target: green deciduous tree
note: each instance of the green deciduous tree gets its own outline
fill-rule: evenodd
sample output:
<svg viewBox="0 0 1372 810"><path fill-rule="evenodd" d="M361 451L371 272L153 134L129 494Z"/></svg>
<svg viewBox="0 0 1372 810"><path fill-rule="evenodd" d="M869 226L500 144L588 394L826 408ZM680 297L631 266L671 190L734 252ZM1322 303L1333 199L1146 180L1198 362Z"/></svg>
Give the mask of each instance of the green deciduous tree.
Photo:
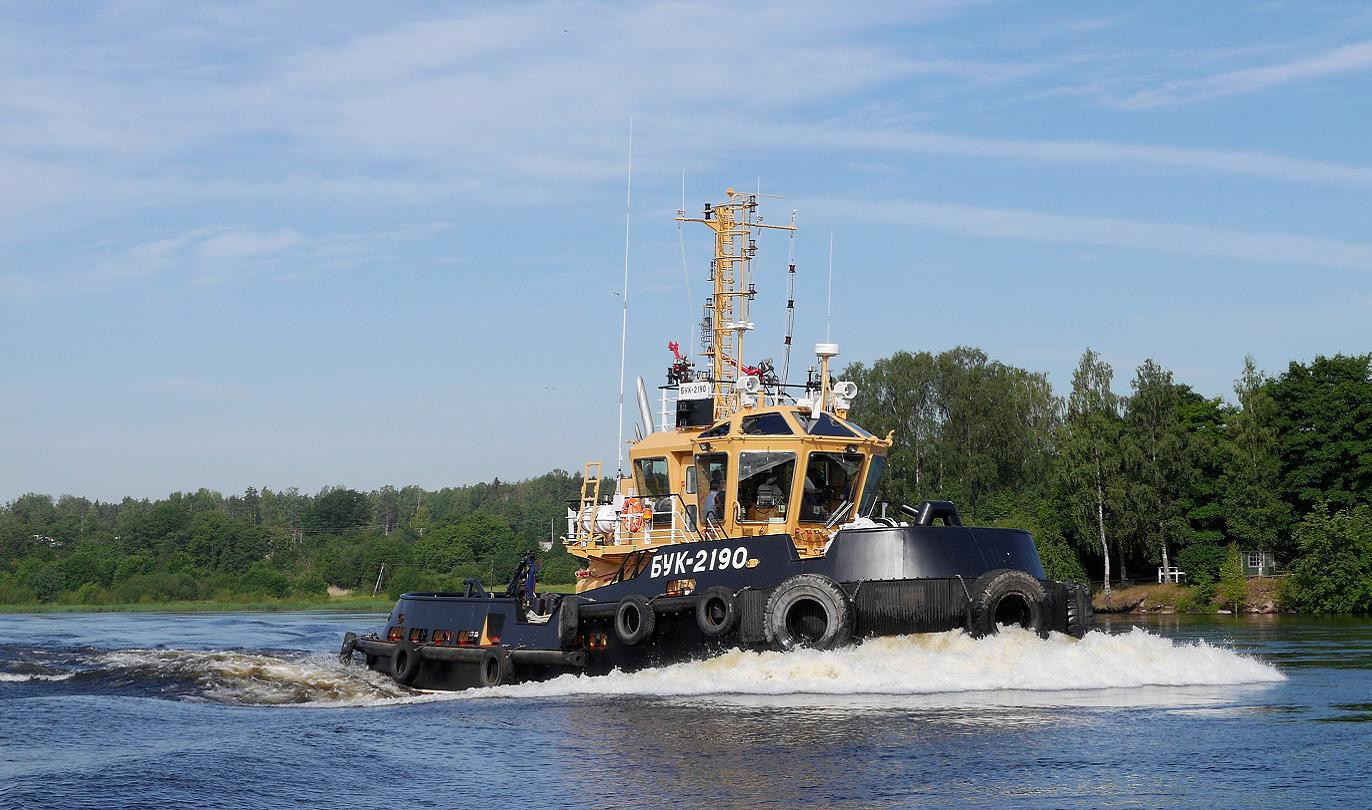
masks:
<svg viewBox="0 0 1372 810"><path fill-rule="evenodd" d="M1295 527L1294 535L1299 557L1292 567L1288 601L1298 610L1320 613L1372 613L1372 506L1360 505L1350 510L1331 511L1322 504Z"/></svg>
<svg viewBox="0 0 1372 810"><path fill-rule="evenodd" d="M1181 415L1182 389L1173 382L1172 374L1150 359L1139 366L1132 384L1133 393L1127 403L1123 427L1124 494L1127 509L1121 520L1122 534L1131 538L1126 550L1147 549L1156 552L1164 568L1170 564L1169 547L1175 548L1189 533L1183 497L1192 475L1189 441Z"/></svg>
<svg viewBox="0 0 1372 810"><path fill-rule="evenodd" d="M1227 548L1219 573L1218 596L1224 604L1229 605L1236 614L1240 612L1247 599L1247 582L1242 572L1238 547L1232 543Z"/></svg>
<svg viewBox="0 0 1372 810"><path fill-rule="evenodd" d="M1273 403L1272 423L1282 464L1281 479L1284 499L1299 513L1311 512L1320 501L1339 508L1372 502L1372 354L1357 356L1317 357L1310 365L1292 362L1285 373L1263 387Z"/></svg>
<svg viewBox="0 0 1372 810"><path fill-rule="evenodd" d="M1108 598L1111 587L1110 541L1123 497L1122 463L1120 444L1122 426L1120 398L1111 390L1113 375L1112 367L1088 348L1083 355L1073 377L1073 387L1059 441L1061 489L1066 499L1078 542L1086 548L1098 548L1102 556L1104 588Z"/></svg>
<svg viewBox="0 0 1372 810"><path fill-rule="evenodd" d="M1234 389L1240 406L1229 415L1227 439L1223 446L1225 451L1223 508L1226 534L1245 549L1281 551L1284 559L1289 558L1289 548L1279 543L1290 522L1289 508L1280 497L1281 466L1277 436L1274 426L1277 420L1276 405L1268 390L1269 382L1256 367L1253 357L1245 357L1244 370Z"/></svg>

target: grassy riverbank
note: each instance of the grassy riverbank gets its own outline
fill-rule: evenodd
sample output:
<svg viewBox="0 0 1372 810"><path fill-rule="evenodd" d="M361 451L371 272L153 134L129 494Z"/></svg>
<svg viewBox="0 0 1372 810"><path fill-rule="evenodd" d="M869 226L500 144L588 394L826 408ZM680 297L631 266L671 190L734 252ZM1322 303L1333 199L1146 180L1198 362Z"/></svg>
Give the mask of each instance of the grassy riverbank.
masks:
<svg viewBox="0 0 1372 810"><path fill-rule="evenodd" d="M378 597L347 595L312 598L250 599L241 600L198 600L97 604L47 603L0 604L0 614L81 612L86 613L176 613L321 611L328 610L365 612L369 611L388 612L396 601L387 595ZM575 591L575 584L539 585L539 592L568 593ZM488 586L488 589L498 590L504 587Z"/></svg>
<svg viewBox="0 0 1372 810"><path fill-rule="evenodd" d="M1097 613L1122 613L1126 614L1169 613L1209 614L1233 612L1235 605L1223 603L1212 588L1167 584L1147 584L1114 586L1108 602L1103 591L1096 589L1093 598L1093 607ZM1260 614L1295 612L1283 608L1281 598L1284 579L1269 577L1246 580L1246 595L1238 612Z"/></svg>

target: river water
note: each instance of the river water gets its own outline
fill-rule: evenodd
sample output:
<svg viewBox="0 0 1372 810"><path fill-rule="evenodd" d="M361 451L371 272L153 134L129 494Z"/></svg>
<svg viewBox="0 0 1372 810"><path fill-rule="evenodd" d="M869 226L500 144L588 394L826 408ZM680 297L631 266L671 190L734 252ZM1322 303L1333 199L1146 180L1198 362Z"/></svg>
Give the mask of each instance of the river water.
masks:
<svg viewBox="0 0 1372 810"><path fill-rule="evenodd" d="M61 614L0 616L0 806L78 808L472 807L496 802L530 808L987 806L1080 807L1368 807L1367 778L1372 752L1372 621L1210 617L1104 618L1082 642L1059 636L1044 640L1017 630L975 642L959 633L879 640L836 652L742 653L650 671L444 695L418 694L334 657L342 631L378 625L376 614Z"/></svg>

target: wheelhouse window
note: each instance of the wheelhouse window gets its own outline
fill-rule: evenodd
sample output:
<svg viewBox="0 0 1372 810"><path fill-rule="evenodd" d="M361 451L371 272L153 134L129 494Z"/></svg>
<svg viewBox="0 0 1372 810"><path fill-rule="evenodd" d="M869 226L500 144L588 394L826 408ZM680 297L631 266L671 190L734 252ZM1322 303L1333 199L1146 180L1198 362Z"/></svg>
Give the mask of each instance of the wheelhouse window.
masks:
<svg viewBox="0 0 1372 810"><path fill-rule="evenodd" d="M871 457L863 485L861 505L858 514L864 517L870 516L877 499L879 485L887 463L887 456L878 455Z"/></svg>
<svg viewBox="0 0 1372 810"><path fill-rule="evenodd" d="M656 458L638 459L634 461L634 470L638 494L642 497L658 498L670 495L670 489L667 460L664 456Z"/></svg>
<svg viewBox="0 0 1372 810"><path fill-rule="evenodd" d="M726 420L712 427L700 434L699 438L703 439L724 437L728 435L730 428L730 422Z"/></svg>
<svg viewBox="0 0 1372 810"><path fill-rule="evenodd" d="M741 421L741 432L746 435L794 435L794 431L781 413L772 412L744 417Z"/></svg>
<svg viewBox="0 0 1372 810"><path fill-rule="evenodd" d="M791 452L740 452L738 495L737 501L741 508L743 520L751 522L783 521L787 517L796 464L796 455Z"/></svg>
<svg viewBox="0 0 1372 810"><path fill-rule="evenodd" d="M815 452L810 454L804 479L800 518L802 522L827 523L842 510L850 516L864 456L856 453L841 453Z"/></svg>
<svg viewBox="0 0 1372 810"><path fill-rule="evenodd" d="M850 438L858 437L856 433L831 415L825 412L821 412L818 417L810 421L808 425L808 431L811 435Z"/></svg>
<svg viewBox="0 0 1372 810"><path fill-rule="evenodd" d="M724 453L696 454L695 459L696 477L700 481L698 497L700 510L704 521L717 524L723 521L725 505L725 485L727 481L728 455Z"/></svg>

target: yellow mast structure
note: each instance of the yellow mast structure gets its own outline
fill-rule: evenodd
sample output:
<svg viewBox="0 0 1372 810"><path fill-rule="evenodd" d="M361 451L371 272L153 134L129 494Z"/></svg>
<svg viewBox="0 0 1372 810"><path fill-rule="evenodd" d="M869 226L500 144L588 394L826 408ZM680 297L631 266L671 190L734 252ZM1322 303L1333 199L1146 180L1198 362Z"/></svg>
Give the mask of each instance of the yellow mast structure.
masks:
<svg viewBox="0 0 1372 810"><path fill-rule="evenodd" d="M686 217L684 211L679 211L675 221L703 223L715 233L715 255L711 265L712 294L708 308L710 321L709 341L701 353L710 359L715 420L722 419L740 410L740 392L736 386L742 375L744 334L755 327L749 319L751 301L757 295L751 272L751 262L758 250L754 231L765 229L795 231L795 225L767 225L758 214L757 194L744 194L728 187L725 202L713 206L706 202L703 218Z"/></svg>
<svg viewBox="0 0 1372 810"><path fill-rule="evenodd" d="M758 196L729 189L724 202L705 206L702 217L689 217L679 210L676 221L703 223L715 233L715 253L710 266L711 291L702 328L702 353L711 363L697 377L686 363L680 380L667 386L678 391L678 421L634 442L629 451L629 476L617 481L615 494L605 503L599 487L600 462L587 464L579 503L568 511L567 551L586 561L578 582L578 593L640 574L661 548L675 544L788 534L800 557L820 556L844 523L862 517L864 498L870 507L893 437L880 438L845 420L857 387L850 382L830 383L830 362L838 353L837 344L818 343L819 378L806 382L804 395L783 403L781 385L763 369L748 367L743 361L744 337L753 327L749 309L756 292L750 265L757 252L756 232L765 229L795 232L795 214L788 225L768 225L758 214ZM689 592L695 581L687 576L668 584L668 593Z"/></svg>

